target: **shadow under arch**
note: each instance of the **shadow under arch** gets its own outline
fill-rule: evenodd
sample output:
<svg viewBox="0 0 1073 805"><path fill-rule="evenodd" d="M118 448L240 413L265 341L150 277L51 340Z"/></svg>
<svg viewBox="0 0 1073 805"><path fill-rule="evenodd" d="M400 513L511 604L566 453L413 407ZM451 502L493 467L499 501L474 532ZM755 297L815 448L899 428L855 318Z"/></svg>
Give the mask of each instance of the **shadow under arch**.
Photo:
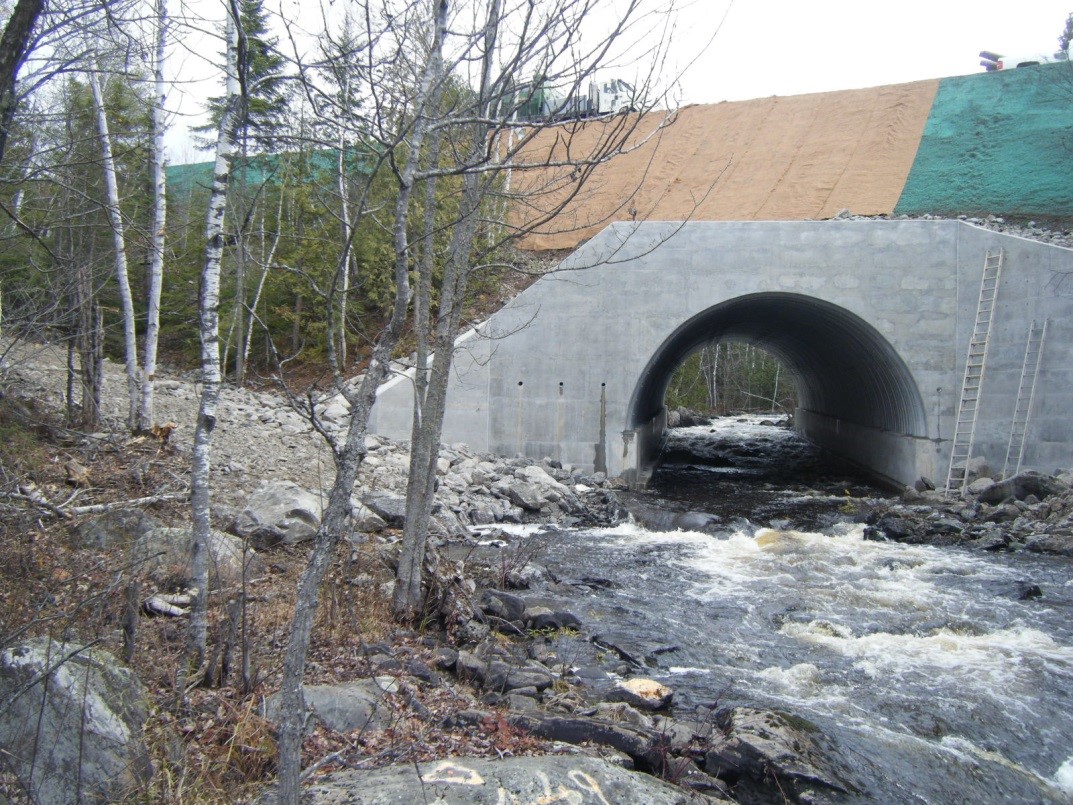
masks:
<svg viewBox="0 0 1073 805"><path fill-rule="evenodd" d="M654 353L639 378L630 401L627 421L636 431L651 430L647 451L662 434L663 397L674 371L687 356L706 343L726 339L741 340L761 347L779 359L796 380L799 404L796 426L807 438L879 475L902 482L911 472L903 466L906 457L892 457L898 468L892 472L879 444L863 445L849 433L871 434L882 433L897 437L928 438L924 402L909 368L888 341L870 323L842 307L814 297L786 292L766 292L742 296L720 303L692 317L675 330ZM641 468L655 457L639 456Z"/></svg>

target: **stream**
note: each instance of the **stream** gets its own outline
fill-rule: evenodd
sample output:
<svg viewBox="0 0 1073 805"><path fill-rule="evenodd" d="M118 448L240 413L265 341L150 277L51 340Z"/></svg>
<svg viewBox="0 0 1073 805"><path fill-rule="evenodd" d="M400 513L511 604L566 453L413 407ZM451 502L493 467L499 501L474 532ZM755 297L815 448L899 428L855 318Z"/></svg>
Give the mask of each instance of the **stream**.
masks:
<svg viewBox="0 0 1073 805"><path fill-rule="evenodd" d="M749 417L672 431L663 464L648 490L627 500L647 527L635 521L609 529L573 530L547 535L546 565L556 581L545 593L550 602L572 609L603 643L623 648L644 667L635 670L674 688L676 715L741 705L778 710L806 719L834 742L858 794L831 794L829 802L936 803L1073 802L1073 563L1067 558L864 540L864 526L852 521L848 501L886 494L832 465L788 429ZM613 684L616 668L591 642L562 640L555 648L596 687ZM712 515L703 532L673 528L674 518L687 511ZM1021 600L1025 583L1039 585L1043 597Z"/></svg>

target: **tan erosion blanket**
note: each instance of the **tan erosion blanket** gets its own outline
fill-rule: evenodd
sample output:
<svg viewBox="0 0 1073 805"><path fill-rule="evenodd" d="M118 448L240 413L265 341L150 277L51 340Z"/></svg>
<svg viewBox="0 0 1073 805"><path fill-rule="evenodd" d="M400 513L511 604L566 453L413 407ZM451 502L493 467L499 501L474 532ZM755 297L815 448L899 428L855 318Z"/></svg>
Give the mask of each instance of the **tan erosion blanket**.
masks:
<svg viewBox="0 0 1073 805"><path fill-rule="evenodd" d="M651 113L640 120L627 116L549 127L536 137L517 162L563 159L569 150L573 155L590 153L595 144L628 122L637 124L629 140L636 148L596 168L581 188L565 167L516 170L511 180L525 202L515 202L512 221L521 224L575 194L561 213L522 240L521 247L532 250L571 249L615 220L798 220L831 218L845 208L855 214L888 214L893 211L911 168L939 82L929 81L826 93L691 106L678 110L669 126L666 113Z"/></svg>

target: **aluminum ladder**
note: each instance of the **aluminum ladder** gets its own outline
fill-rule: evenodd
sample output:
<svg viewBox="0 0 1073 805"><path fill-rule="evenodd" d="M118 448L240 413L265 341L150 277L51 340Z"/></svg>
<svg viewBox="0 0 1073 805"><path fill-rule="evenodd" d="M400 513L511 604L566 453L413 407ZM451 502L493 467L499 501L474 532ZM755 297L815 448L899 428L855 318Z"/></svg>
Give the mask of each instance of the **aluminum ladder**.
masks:
<svg viewBox="0 0 1073 805"><path fill-rule="evenodd" d="M990 337L990 331L994 316L996 298L1004 259L1004 251L1000 249L995 252L988 250L985 257L979 300L973 333L970 340L952 445L945 494L950 495L953 490L960 492L964 488L967 478L967 467L975 434L978 409Z"/></svg>
<svg viewBox="0 0 1073 805"><path fill-rule="evenodd" d="M1033 402L1047 328L1048 320L1045 319L1041 325L1036 320L1030 325L1016 402L1012 419L1010 437L1002 477L1007 478L1020 471L1023 461L1029 417Z"/></svg>

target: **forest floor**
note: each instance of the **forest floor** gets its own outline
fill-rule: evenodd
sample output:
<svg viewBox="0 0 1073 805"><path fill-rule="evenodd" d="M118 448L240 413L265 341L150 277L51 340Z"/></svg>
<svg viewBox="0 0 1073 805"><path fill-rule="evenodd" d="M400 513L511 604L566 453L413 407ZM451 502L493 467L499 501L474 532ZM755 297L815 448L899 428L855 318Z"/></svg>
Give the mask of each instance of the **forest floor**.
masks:
<svg viewBox="0 0 1073 805"><path fill-rule="evenodd" d="M125 391L119 366L108 363L104 408L107 427L91 435L65 427L60 402L65 366L61 349L39 347L8 352L0 386L0 647L37 635L85 640L123 657L125 628L130 628L128 600L181 587L181 578L144 573L128 566L123 550L86 547L76 537L79 525L101 515L96 512L77 514L78 507L119 505L140 498L176 495L141 507L168 527L189 525L189 446L197 409L192 384L165 378L158 395L158 419L179 424L168 439L129 435L121 425ZM212 685L180 693L175 682L186 639L185 618L136 616L129 663L148 690L152 709L147 735L156 768L150 800L167 803L237 802L255 794L274 775L275 747L272 725L260 714L265 697L278 689L298 579L309 552L308 544L264 552L265 574L250 581L244 592L210 596ZM325 582L309 657L306 685L338 682L374 675L369 656L387 649L395 658L424 660L429 666L445 638L433 621L421 632L395 627L389 614L391 572L379 556L380 539L339 549ZM304 768L334 757L322 770L342 765L369 767L455 755L490 756L547 752L547 744L509 729L440 727L445 715L475 706L473 689L448 680L437 686L417 687L390 699L397 712L388 730L340 734L318 726L305 740ZM262 479L291 480L317 490L331 477L331 458L320 436L287 420L285 403L269 394L228 389L233 411L250 409L242 422L222 420L212 447L214 511L238 511L250 489ZM254 416L259 405L272 416Z"/></svg>

